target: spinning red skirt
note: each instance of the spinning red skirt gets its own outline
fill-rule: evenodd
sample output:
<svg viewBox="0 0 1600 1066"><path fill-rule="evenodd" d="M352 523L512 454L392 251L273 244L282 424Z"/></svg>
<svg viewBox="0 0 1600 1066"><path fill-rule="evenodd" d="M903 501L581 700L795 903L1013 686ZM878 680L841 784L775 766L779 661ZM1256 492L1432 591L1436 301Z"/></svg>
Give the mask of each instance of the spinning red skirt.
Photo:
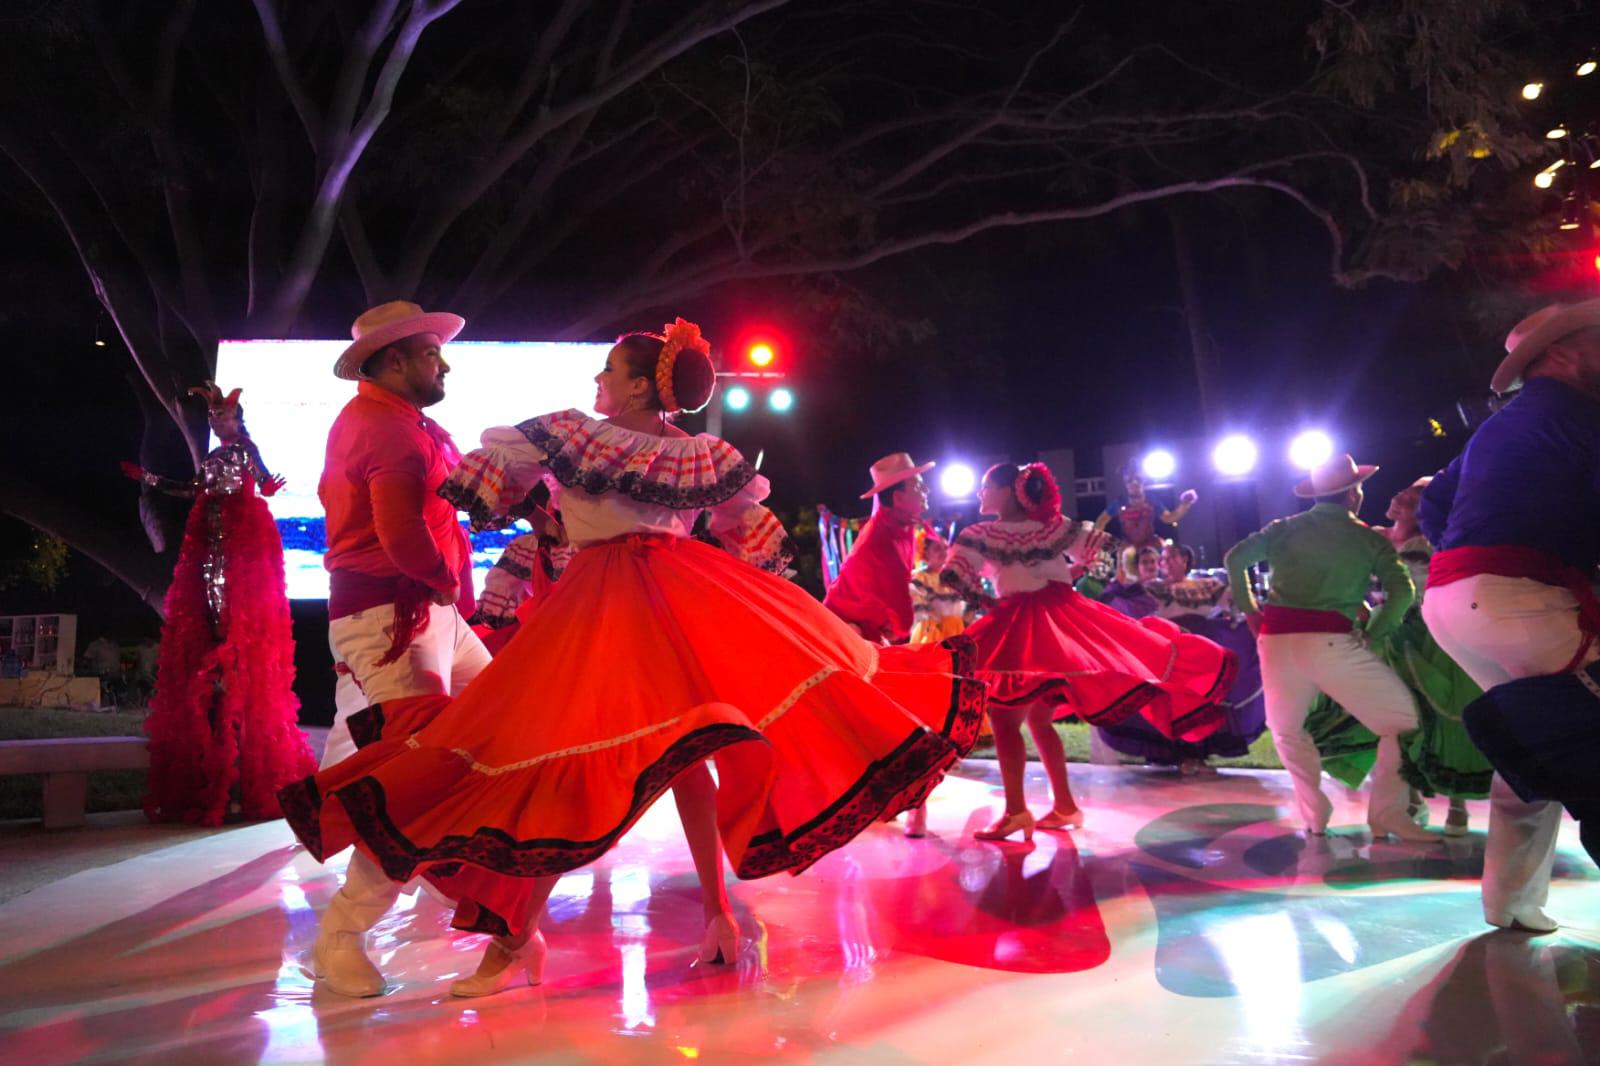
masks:
<svg viewBox="0 0 1600 1066"><path fill-rule="evenodd" d="M283 807L293 829L319 859L357 842L397 882L421 873L460 904L456 927L503 934L522 932L530 877L571 870L602 855L681 772L712 756L719 776L718 823L730 861L741 878L800 871L874 822L918 803L975 740L985 705L983 684L969 677L972 646L962 638L926 647L879 648L869 644L798 587L693 539L637 535L586 547L505 649L460 697L394 701L350 719L361 750L341 764L283 790Z"/></svg>
<svg viewBox="0 0 1600 1066"><path fill-rule="evenodd" d="M989 686L991 707L1019 707L1042 702L1054 704L1056 718L1075 716L1095 725L1113 725L1139 713L1167 737L1193 742L1215 731L1226 719L1219 704L1229 692L1237 665L1232 653L1165 620L1152 617L1135 621L1107 606L1080 595L1062 582L1051 581L1040 590L1007 596L965 632L977 644L978 674Z"/></svg>

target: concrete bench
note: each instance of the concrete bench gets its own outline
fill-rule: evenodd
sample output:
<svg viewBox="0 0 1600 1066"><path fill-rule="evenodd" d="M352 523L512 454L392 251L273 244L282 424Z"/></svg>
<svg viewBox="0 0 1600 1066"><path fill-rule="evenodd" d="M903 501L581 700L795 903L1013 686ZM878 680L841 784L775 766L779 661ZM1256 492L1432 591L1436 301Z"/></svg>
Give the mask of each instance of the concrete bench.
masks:
<svg viewBox="0 0 1600 1066"><path fill-rule="evenodd" d="M9 740L0 741L0 776L24 774L43 774L43 822L48 829L85 825L89 773L96 771L144 769L149 767L147 740L143 737L92 736L82 737Z"/></svg>

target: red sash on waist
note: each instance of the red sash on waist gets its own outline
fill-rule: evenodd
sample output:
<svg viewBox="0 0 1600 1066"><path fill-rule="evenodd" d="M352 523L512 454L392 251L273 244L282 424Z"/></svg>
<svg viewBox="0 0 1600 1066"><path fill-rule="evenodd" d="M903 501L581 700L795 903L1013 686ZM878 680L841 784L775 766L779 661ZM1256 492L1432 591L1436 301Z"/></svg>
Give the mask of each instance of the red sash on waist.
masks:
<svg viewBox="0 0 1600 1066"><path fill-rule="evenodd" d="M1318 633L1350 634L1354 628L1354 622L1342 613L1337 611L1295 608L1286 606L1269 604L1262 608L1262 625L1260 631L1261 635L1274 635Z"/></svg>
<svg viewBox="0 0 1600 1066"><path fill-rule="evenodd" d="M329 621L391 604L395 607L394 631L390 647L376 665L383 666L395 661L427 627L432 591L427 585L403 575L374 575L347 569L330 570ZM459 575L461 591L456 605L465 617L470 617L475 607L469 553Z"/></svg>
<svg viewBox="0 0 1600 1066"><path fill-rule="evenodd" d="M1500 545L1455 548L1437 552L1431 557L1428 572L1428 587L1441 587L1466 578L1485 574L1513 578L1523 578L1570 590L1578 600L1580 628L1587 633L1600 635L1600 604L1585 572L1539 550L1522 546Z"/></svg>

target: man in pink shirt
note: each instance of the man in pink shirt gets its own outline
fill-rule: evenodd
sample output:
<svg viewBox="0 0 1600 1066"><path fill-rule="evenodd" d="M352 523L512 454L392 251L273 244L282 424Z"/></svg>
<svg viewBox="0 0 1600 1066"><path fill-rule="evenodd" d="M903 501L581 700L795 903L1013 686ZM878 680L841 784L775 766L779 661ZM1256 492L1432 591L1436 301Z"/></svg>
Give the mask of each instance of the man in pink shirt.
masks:
<svg viewBox="0 0 1600 1066"><path fill-rule="evenodd" d="M359 709L400 697L460 692L491 660L488 652L465 620L473 613L470 546L451 505L436 491L461 456L447 433L421 411L445 398L444 381L449 369L441 349L465 324L454 314L425 312L414 303L395 301L371 309L355 320L352 342L334 366L335 376L360 383L330 431L319 494L326 513L330 639L338 680L335 722L321 761L324 769L356 751L346 720ZM325 912L312 955L312 973L341 995L379 995L385 980L364 953L364 933L391 907L401 888L359 850L350 860L345 883Z"/></svg>
<svg viewBox="0 0 1600 1066"><path fill-rule="evenodd" d="M914 558L914 535L929 500L921 475L936 464L915 464L907 453L897 453L876 461L869 470L874 484L861 498L874 500L873 513L840 569L839 576L827 591L824 604L869 640L891 643L907 640L913 621L910 581Z"/></svg>
<svg viewBox="0 0 1600 1066"><path fill-rule="evenodd" d="M321 765L327 768L355 751L345 720L355 711L396 697L459 692L489 661L488 654L464 620L473 613L470 548L453 506L435 493L460 456L448 434L421 411L443 399L448 368L441 349L465 324L457 315L424 312L417 305L398 300L369 310L353 324L353 342L334 365L335 376L359 382L356 395L341 411L330 432L319 494L327 516L325 565L330 573L330 642L339 679L336 718Z"/></svg>

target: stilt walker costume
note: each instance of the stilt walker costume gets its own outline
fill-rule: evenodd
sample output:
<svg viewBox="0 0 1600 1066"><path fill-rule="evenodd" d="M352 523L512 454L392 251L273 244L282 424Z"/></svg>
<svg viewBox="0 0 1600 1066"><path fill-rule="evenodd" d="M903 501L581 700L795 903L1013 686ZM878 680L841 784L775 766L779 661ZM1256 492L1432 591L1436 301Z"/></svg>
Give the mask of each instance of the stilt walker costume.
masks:
<svg viewBox="0 0 1600 1066"><path fill-rule="evenodd" d="M1506 338L1507 354L1490 383L1495 392L1522 391L1480 427L1461 455L1426 488L1418 516L1424 533L1439 549L1431 559L1424 617L1436 641L1485 690L1520 679L1573 671L1597 659L1600 607L1589 583L1600 560L1600 389L1600 298L1571 305L1551 305L1521 321ZM1489 924L1540 931L1557 928L1543 908L1547 900L1561 810L1555 799L1521 795L1497 772L1491 787L1491 810L1483 880L1484 913ZM1536 752L1578 743L1583 734L1510 720L1487 732L1468 714L1467 725L1491 762L1500 765L1508 756L1494 741L1509 735ZM1499 705L1491 699L1474 705L1473 710L1492 714Z"/></svg>
<svg viewBox="0 0 1600 1066"><path fill-rule="evenodd" d="M315 759L297 723L298 701L293 693L294 655L281 540L264 496L273 495L284 481L267 471L243 424L237 388L225 396L213 383L190 391L207 399L209 422L222 444L207 455L193 482L176 482L125 463L123 472L164 493L194 498L165 607L159 672L146 726L151 764L145 810L151 821L180 821L216 827L231 815L253 820L279 817L278 789L309 772Z"/></svg>
<svg viewBox="0 0 1600 1066"><path fill-rule="evenodd" d="M769 485L732 445L711 436L662 436L564 411L489 430L440 491L484 529L510 521L540 478L560 483L563 522L577 553L547 600L467 691L457 697L390 701L351 720L366 746L346 761L284 792L290 826L319 858L354 843L399 882L419 873L461 903L456 927L513 936L527 928L531 879L574 869L603 855L679 774L715 757L718 773L717 824L730 861L741 878L801 871L873 823L918 803L975 739L984 704L982 685L967 677L968 646L880 647L867 642L797 586L777 576L792 555L782 524L761 504ZM697 327L681 320L667 330L654 373L664 412L676 411L674 365L682 352L705 352ZM689 537L697 515L704 510L718 548Z"/></svg>
<svg viewBox="0 0 1600 1066"><path fill-rule="evenodd" d="M1411 579L1389 539L1356 519L1361 484L1379 468L1358 465L1344 454L1313 470L1295 489L1296 495L1319 500L1309 511L1273 522L1236 545L1225 557L1235 603L1256 621L1267 722L1280 756L1293 781L1302 824L1310 834L1326 833L1333 806L1320 788L1321 758L1305 724L1317 692L1324 692L1380 737L1367 816L1373 832L1413 840L1437 839L1406 817L1407 793L1400 772L1400 734L1416 728L1418 719L1412 696L1398 676L1366 644L1386 637L1400 622L1415 596ZM1268 604L1259 607L1245 571L1262 560L1268 562L1272 579ZM1374 574L1387 595L1361 634L1355 622Z"/></svg>

